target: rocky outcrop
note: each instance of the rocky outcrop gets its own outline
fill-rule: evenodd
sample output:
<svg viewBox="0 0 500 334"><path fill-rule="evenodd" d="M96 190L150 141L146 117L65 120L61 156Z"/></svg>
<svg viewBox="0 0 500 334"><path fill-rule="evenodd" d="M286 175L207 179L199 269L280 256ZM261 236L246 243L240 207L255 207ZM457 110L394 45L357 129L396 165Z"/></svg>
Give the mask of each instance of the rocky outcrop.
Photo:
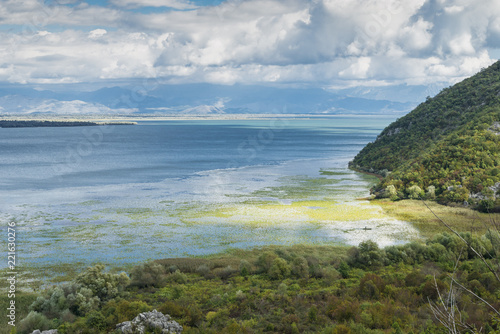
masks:
<svg viewBox="0 0 500 334"><path fill-rule="evenodd" d="M498 182L494 185L487 188L492 191L490 195L489 195L482 193L484 192L475 193L471 193L469 197L472 198L479 200L492 199L494 200L500 198L500 182Z"/></svg>
<svg viewBox="0 0 500 334"><path fill-rule="evenodd" d="M173 321L169 315L165 315L160 312L154 310L151 312L147 312L141 313L131 321L127 321L116 325L116 329L122 333L129 334L141 334L145 333L146 329L160 329L164 334L171 333L181 333L183 330L182 326L175 321Z"/></svg>
<svg viewBox="0 0 500 334"><path fill-rule="evenodd" d="M49 330L41 331L37 329L38 330L33 331L32 334L56 334L58 333L57 329L53 329Z"/></svg>
<svg viewBox="0 0 500 334"><path fill-rule="evenodd" d="M500 122L495 122L488 130L496 135L500 135Z"/></svg>

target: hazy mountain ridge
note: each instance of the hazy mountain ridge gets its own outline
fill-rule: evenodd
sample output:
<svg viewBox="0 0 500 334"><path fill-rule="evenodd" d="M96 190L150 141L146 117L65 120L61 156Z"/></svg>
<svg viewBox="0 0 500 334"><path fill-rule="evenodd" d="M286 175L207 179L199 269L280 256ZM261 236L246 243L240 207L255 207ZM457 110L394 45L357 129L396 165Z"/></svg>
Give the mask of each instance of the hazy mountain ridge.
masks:
<svg viewBox="0 0 500 334"><path fill-rule="evenodd" d="M406 113L417 104L411 101L401 102L383 99L359 97L357 91L351 93L314 88L280 88L276 87L236 85L230 86L207 84L186 84L184 85L153 85L147 88L141 85L124 87L107 87L88 92L76 91L61 91L41 90L28 87L14 87L0 88L0 110L6 114L52 113L56 114L93 113L139 113L176 114L180 113L193 114L230 114L237 113L260 114L293 114L396 113ZM363 91L360 95L365 95L367 91Z"/></svg>

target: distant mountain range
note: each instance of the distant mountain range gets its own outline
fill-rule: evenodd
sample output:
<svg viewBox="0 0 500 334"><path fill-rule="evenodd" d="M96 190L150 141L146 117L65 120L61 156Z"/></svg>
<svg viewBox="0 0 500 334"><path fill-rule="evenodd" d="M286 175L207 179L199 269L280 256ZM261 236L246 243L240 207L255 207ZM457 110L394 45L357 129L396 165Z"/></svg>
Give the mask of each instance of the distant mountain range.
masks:
<svg viewBox="0 0 500 334"><path fill-rule="evenodd" d="M209 84L155 85L148 87L142 84L132 85L101 88L93 91L82 91L78 89L71 89L71 84L65 89L50 90L45 88L41 89L22 85L0 86L0 113L5 114L107 114L114 113L167 114L342 114L399 113L404 114L415 107L420 96L424 94L431 95L428 88L421 86L404 86L373 88L358 88L339 90L329 90L318 88L293 88L241 85L226 86Z"/></svg>

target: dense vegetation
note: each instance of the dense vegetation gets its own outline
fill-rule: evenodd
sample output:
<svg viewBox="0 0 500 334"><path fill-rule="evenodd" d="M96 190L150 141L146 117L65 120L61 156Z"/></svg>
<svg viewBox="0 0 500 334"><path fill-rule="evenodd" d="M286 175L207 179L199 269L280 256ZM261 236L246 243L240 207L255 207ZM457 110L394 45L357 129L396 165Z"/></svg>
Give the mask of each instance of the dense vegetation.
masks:
<svg viewBox="0 0 500 334"><path fill-rule="evenodd" d="M467 250L457 236L444 233L438 235L424 243L412 243L380 249L374 242L368 241L350 249L324 246L270 247L248 251L238 251L212 258L185 258L159 260L135 267L128 275L107 273L101 265L91 267L81 274L71 283L56 286L43 292L31 305L31 312L17 327L18 333L29 333L34 329L58 328L60 333L111 333L117 323L133 319L138 313L155 309L170 315L184 327L184 333L447 333L434 317L429 303L440 308L439 295L446 296L449 291L451 275L479 296L499 308L500 283L473 252ZM487 306L470 294L451 289L458 302L459 315L477 329L482 328L484 333L496 333L500 328ZM472 244L491 262L494 250L498 249L499 239L490 234L479 237L461 235Z"/></svg>
<svg viewBox="0 0 500 334"><path fill-rule="evenodd" d="M355 157L350 166L355 169L380 173L384 178L381 183L372 190L378 197L386 197L394 199L425 197L429 199L436 199L443 203L468 203L485 211L500 210L500 61L476 75L440 92L436 97L428 99L409 114L391 124L380 134L375 142L369 144Z"/></svg>

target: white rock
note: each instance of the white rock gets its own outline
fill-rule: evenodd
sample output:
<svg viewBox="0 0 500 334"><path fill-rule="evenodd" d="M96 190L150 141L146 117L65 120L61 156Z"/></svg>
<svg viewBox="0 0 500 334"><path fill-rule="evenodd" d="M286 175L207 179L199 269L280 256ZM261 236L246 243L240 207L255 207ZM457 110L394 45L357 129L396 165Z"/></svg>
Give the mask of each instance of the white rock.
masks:
<svg viewBox="0 0 500 334"><path fill-rule="evenodd" d="M116 329L120 331L125 334L143 334L148 327L152 327L156 329L161 329L163 334L172 333L181 333L183 330L182 326L175 321L173 321L169 315L164 315L156 310L151 311L153 312L146 312L142 313L137 316L131 321L127 321L116 325Z"/></svg>

